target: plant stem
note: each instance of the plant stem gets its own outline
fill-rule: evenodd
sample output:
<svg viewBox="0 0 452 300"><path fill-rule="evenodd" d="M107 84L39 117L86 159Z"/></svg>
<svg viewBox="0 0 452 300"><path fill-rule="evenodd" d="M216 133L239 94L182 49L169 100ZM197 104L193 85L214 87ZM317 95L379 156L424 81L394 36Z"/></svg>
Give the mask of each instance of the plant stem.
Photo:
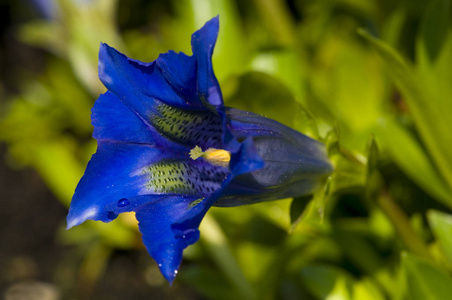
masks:
<svg viewBox="0 0 452 300"><path fill-rule="evenodd" d="M390 196L386 193L382 193L378 199L377 198L377 203L379 206L387 216L393 225L398 235L401 239L406 248L412 252L429 260L430 261L434 261L427 247L423 241L416 233L412 227L410 223L408 218L404 212Z"/></svg>
<svg viewBox="0 0 452 300"><path fill-rule="evenodd" d="M202 240L207 247L210 254L219 267L241 295L241 299L255 299L254 292L251 286L246 279L233 255L229 249L226 238L220 227L216 221L211 215L207 214L204 218L199 229L202 231Z"/></svg>

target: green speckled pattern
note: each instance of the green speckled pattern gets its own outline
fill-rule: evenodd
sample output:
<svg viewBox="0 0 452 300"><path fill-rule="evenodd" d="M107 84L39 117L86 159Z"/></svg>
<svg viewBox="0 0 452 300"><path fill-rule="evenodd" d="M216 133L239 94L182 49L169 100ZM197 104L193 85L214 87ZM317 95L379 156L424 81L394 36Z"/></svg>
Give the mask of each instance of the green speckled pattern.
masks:
<svg viewBox="0 0 452 300"><path fill-rule="evenodd" d="M163 161L147 167L142 170L142 175L149 176L145 187L155 193L172 193L190 195L207 195L220 188L222 181L227 177L228 169L216 166L213 166L206 162L197 162Z"/></svg>
<svg viewBox="0 0 452 300"><path fill-rule="evenodd" d="M155 128L165 137L175 142L192 146L198 145L204 148L207 147L215 147L219 148L221 144L222 129L221 120L219 116L209 111L189 110L178 108L164 104L157 105L156 113L152 114L150 121Z"/></svg>

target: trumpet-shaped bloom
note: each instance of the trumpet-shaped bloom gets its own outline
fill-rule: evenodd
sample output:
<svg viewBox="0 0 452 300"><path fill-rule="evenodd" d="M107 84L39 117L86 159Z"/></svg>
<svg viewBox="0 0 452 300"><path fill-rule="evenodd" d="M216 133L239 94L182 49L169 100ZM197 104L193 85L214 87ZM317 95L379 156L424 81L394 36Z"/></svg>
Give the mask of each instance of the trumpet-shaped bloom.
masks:
<svg viewBox="0 0 452 300"><path fill-rule="evenodd" d="M158 264L162 273L168 281L172 282L181 263L183 249L199 240L198 226L210 206L233 206L302 195L312 192L322 177L331 172L332 168L326 156L323 145L275 121L252 113L224 107L220 88L213 71L211 59L219 28L217 16L192 35L192 56L171 51L160 55L154 62L146 63L131 59L105 44L101 44L99 55L99 77L109 91L99 97L92 110L93 137L97 139L98 147L75 191L67 218L68 228L78 225L87 220L109 222L123 212L135 211L145 247Z"/></svg>

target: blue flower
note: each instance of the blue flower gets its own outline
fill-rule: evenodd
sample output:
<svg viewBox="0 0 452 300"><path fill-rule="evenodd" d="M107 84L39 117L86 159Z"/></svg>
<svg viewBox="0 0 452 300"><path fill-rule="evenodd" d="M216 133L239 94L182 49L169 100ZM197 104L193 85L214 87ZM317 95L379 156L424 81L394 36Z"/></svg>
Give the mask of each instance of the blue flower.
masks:
<svg viewBox="0 0 452 300"><path fill-rule="evenodd" d="M105 44L101 44L99 56L99 77L109 91L99 97L92 110L93 137L98 140L98 147L75 191L67 219L69 229L87 220L109 222L123 212L135 211L146 248L158 264L162 273L169 282L173 281L181 262L183 249L199 240L198 226L210 206L233 206L308 194L318 185L320 179L332 171L323 145L275 121L252 113L224 107L220 88L213 71L211 59L219 28L219 21L217 16L192 35L192 56L171 51L160 55L156 61L145 63L131 59Z"/></svg>

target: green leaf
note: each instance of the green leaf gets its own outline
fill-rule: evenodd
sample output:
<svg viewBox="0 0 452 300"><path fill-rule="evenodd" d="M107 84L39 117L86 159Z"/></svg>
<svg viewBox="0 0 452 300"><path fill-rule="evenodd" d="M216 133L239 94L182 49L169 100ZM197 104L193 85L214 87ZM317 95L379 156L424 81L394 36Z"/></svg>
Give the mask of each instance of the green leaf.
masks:
<svg viewBox="0 0 452 300"><path fill-rule="evenodd" d="M353 282L350 275L338 268L332 266L312 265L304 268L301 272L302 279L307 288L316 298L321 299L333 298L337 297L339 299L351 299Z"/></svg>
<svg viewBox="0 0 452 300"><path fill-rule="evenodd" d="M201 224L200 229L203 233L201 239L210 255L224 275L234 287L243 299L254 299L254 291L244 276L235 258L228 247L226 238L224 234L215 219L209 215L206 215Z"/></svg>
<svg viewBox="0 0 452 300"><path fill-rule="evenodd" d="M303 83L303 77L307 76L306 74L308 67L302 51L289 48L282 49L278 48L276 49L270 49L258 52L253 58L250 63L250 68L254 71L266 73L275 77L283 83L301 103L305 104L306 100L306 87Z"/></svg>
<svg viewBox="0 0 452 300"><path fill-rule="evenodd" d="M267 1L254 1L255 5L255 11L260 17L263 22L261 26L265 26L265 33L269 34L268 39L274 44L278 46L288 46L294 42L294 28L293 24L292 15L289 10L287 6L281 1Z"/></svg>
<svg viewBox="0 0 452 300"><path fill-rule="evenodd" d="M64 40L63 39L64 33L64 29L55 22L51 22L39 20L40 21L32 21L28 23L21 26L18 30L18 36L20 40L28 44L46 49L54 54L59 55L63 55L65 48Z"/></svg>
<svg viewBox="0 0 452 300"><path fill-rule="evenodd" d="M312 138L319 140L321 140L321 139L317 122L311 113L311 112L306 109L300 105L298 105L297 108L294 119L293 126L294 129Z"/></svg>
<svg viewBox="0 0 452 300"><path fill-rule="evenodd" d="M139 243L140 237L137 228L130 225L128 218L136 218L130 213L126 214L121 214L115 222L105 223L102 222L88 221L67 231L62 225L57 236L58 242L67 245L90 245L99 241L103 244L113 248L122 249L131 249L136 247Z"/></svg>
<svg viewBox="0 0 452 300"><path fill-rule="evenodd" d="M105 91L97 77L97 66L99 46L100 42L106 42L116 48L123 48L122 40L117 33L114 18L118 0L107 1L103 0L98 1L92 1L88 4L80 1L59 1L59 6L61 14L61 20L57 20L63 25L56 28L63 30L55 41L64 46L61 53L70 64L78 80L95 96ZM47 47L52 49L53 45L49 44Z"/></svg>
<svg viewBox="0 0 452 300"><path fill-rule="evenodd" d="M48 141L47 143L37 146L32 153L34 154L32 164L46 183L47 185L63 204L68 207L76 186L83 173L83 166L76 160L71 148L72 140L63 138L53 141Z"/></svg>
<svg viewBox="0 0 452 300"><path fill-rule="evenodd" d="M371 36L363 30L359 30L359 33L370 42L371 46L375 49L382 59L390 76L402 93L410 109L422 139L434 161L436 166L449 185L452 186L452 152L450 148L452 145L452 137L450 131L452 116L452 110L447 108L451 107L450 99L442 97L437 93L431 93L429 89L425 88L424 84L412 66L393 49L385 43Z"/></svg>
<svg viewBox="0 0 452 300"><path fill-rule="evenodd" d="M219 273L217 269L210 268L207 266L203 266L200 264L191 264L184 267L183 271L178 275L178 279L184 282L208 299L228 300L231 299L240 299L240 295L221 273Z"/></svg>
<svg viewBox="0 0 452 300"><path fill-rule="evenodd" d="M306 208L309 203L313 198L313 195L309 195L307 196L294 198L292 201L290 208L290 221L292 225L296 224L302 216Z"/></svg>
<svg viewBox="0 0 452 300"><path fill-rule="evenodd" d="M306 101L308 107L319 119L319 125L322 125L322 119L330 125L337 121L342 131L341 143L346 147L356 151L362 151L376 121L381 115L387 91L386 83L382 75L383 67L376 54L357 41L356 36L346 35L340 29L325 36L319 43L315 52L315 61L306 77L309 83L309 97L316 101Z"/></svg>
<svg viewBox="0 0 452 300"><path fill-rule="evenodd" d="M315 202L316 196L314 195L306 195L308 196L298 197L293 199L291 203L290 210L290 224L289 233L292 233L297 228L298 224L303 221L308 214L309 214L310 210L311 203ZM320 216L323 217L323 214Z"/></svg>
<svg viewBox="0 0 452 300"><path fill-rule="evenodd" d="M402 256L402 265L406 273L406 277L408 286L408 294L410 299L417 300L428 300L449 299L452 294L452 278L437 267L428 262L408 253L404 253Z"/></svg>
<svg viewBox="0 0 452 300"><path fill-rule="evenodd" d="M327 136L325 141L328 151L328 155L333 164L335 169L334 173L330 176L327 194L331 194L341 189L365 185L366 179L366 158L341 146L340 142L341 138L339 129L336 127L335 129L330 131Z"/></svg>
<svg viewBox="0 0 452 300"><path fill-rule="evenodd" d="M236 89L229 96L225 96L226 105L229 106L263 115L276 120L288 126L293 126L293 122L299 107L290 91L278 80L267 74L259 72L248 72L238 78L236 84Z"/></svg>
<svg viewBox="0 0 452 300"><path fill-rule="evenodd" d="M377 169L378 162L379 152L378 146L375 140L374 136L372 136L368 143L368 147L367 168L367 182L372 177L374 173Z"/></svg>
<svg viewBox="0 0 452 300"><path fill-rule="evenodd" d="M379 148L376 141L374 136L372 136L367 145L367 161L366 170L367 172L366 177L366 181L365 190L366 194L369 199L376 199L381 191L381 186L382 182L380 173L378 171L379 152Z"/></svg>
<svg viewBox="0 0 452 300"><path fill-rule="evenodd" d="M407 13L406 9L399 9L392 12L392 14L388 16L386 20L382 25L381 34L384 40L388 42L391 45L397 45L401 39L402 33L404 26L407 22Z"/></svg>
<svg viewBox="0 0 452 300"><path fill-rule="evenodd" d="M425 49L427 54L430 61L434 61L437 57L440 52L443 45L447 36L448 26L449 4L450 1L446 0L435 0L430 2L424 14L421 26L421 36L422 44Z"/></svg>
<svg viewBox="0 0 452 300"><path fill-rule="evenodd" d="M438 211L434 210L430 210L427 215L429 223L438 242L441 248L448 259L452 262L452 215L448 214Z"/></svg>
<svg viewBox="0 0 452 300"><path fill-rule="evenodd" d="M359 281L354 279L352 276L343 270L336 267L324 265L311 265L304 268L301 272L301 276L303 283L309 291L311 293L318 299L354 299L358 300L369 299L377 300L384 299L381 291L375 283L370 280L365 278Z"/></svg>
<svg viewBox="0 0 452 300"><path fill-rule="evenodd" d="M438 200L452 209L452 195L438 172L435 168L424 149L414 136L405 128L390 118L380 119L379 125L376 129L379 139L392 158L401 169L422 188Z"/></svg>
<svg viewBox="0 0 452 300"><path fill-rule="evenodd" d="M369 279L364 278L364 279L354 284L353 300L381 300L386 299L376 283Z"/></svg>

